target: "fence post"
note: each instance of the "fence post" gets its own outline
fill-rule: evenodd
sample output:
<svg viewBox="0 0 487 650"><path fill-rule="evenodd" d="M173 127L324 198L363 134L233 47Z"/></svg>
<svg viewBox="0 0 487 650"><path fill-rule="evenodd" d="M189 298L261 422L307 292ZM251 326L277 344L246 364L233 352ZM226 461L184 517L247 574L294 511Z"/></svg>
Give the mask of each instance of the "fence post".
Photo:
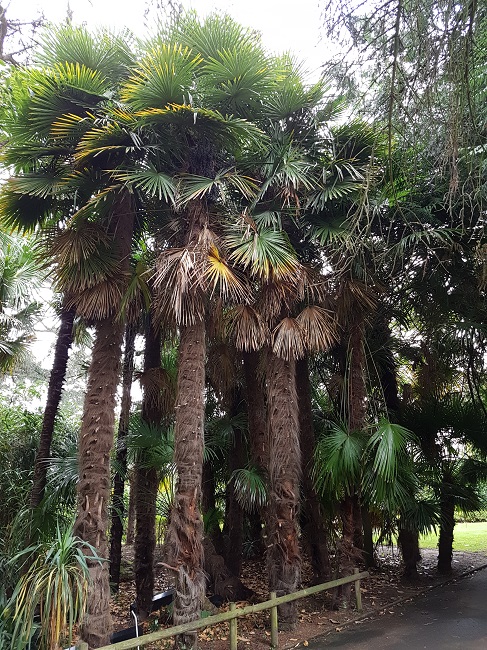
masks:
<svg viewBox="0 0 487 650"><path fill-rule="evenodd" d="M237 650L237 618L234 618L229 621L230 639L230 650ZM236 605L233 601L230 604L230 611L235 611Z"/></svg>
<svg viewBox="0 0 487 650"><path fill-rule="evenodd" d="M79 641L79 642L77 646L77 650L88 650L89 647L87 643L83 641Z"/></svg>
<svg viewBox="0 0 487 650"><path fill-rule="evenodd" d="M359 579L354 582L355 587L356 603L356 608L358 612L362 612L362 601L361 596L360 579ZM358 568L354 568L354 573L356 574L360 573Z"/></svg>
<svg viewBox="0 0 487 650"><path fill-rule="evenodd" d="M274 650L278 650L278 613L277 606L273 606L270 610L271 635L271 648ZM277 597L275 592L270 592L270 599L273 600Z"/></svg>

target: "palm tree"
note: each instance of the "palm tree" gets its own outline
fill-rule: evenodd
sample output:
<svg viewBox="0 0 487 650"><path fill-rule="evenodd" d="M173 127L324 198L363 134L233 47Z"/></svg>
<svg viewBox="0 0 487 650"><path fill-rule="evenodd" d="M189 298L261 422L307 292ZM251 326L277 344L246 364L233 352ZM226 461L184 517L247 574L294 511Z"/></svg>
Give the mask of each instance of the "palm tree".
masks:
<svg viewBox="0 0 487 650"><path fill-rule="evenodd" d="M3 217L13 225L20 224L24 229L37 223L45 226L53 215L65 222L70 216L69 227L59 230L56 226L47 232L47 243L50 255L57 267L57 289L69 297L68 307L75 307L79 315L95 325L96 332L80 435L77 533L87 544L87 560L91 576L88 609L82 635L92 646L108 641L110 629L108 565L92 558L91 548L95 548L100 557L107 558L106 529L110 484L110 453L113 441L115 397L119 379L120 352L123 336L122 296L128 283L134 212L130 195L112 183L108 194L103 194L103 206L99 201L99 192L107 187L106 169L117 165L117 160L107 158L88 169L75 151L87 125L101 109L112 101L110 95L117 80L124 75L131 56L124 41L104 35L97 39L82 28L73 29L68 26L47 34L38 60L45 68L23 72L25 87L17 84L11 119L11 131L15 136L9 150L10 159L17 159L18 175L8 182L5 201L9 209ZM74 133L71 128L74 117L81 126Z"/></svg>
<svg viewBox="0 0 487 650"><path fill-rule="evenodd" d="M43 498L46 484L48 463L54 430L55 420L58 411L65 379L70 348L74 338L73 333L75 314L75 309L62 305L60 316L60 324L55 346L53 364L50 375L46 401L39 444L34 467L34 472L30 503L31 509L38 508Z"/></svg>
<svg viewBox="0 0 487 650"><path fill-rule="evenodd" d="M196 618L204 588L202 565L202 523L199 511L203 457L203 435L206 338L204 317L207 291L211 288L228 293L242 292L241 284L219 253L217 240L212 231L215 214L225 193L239 191L250 194L252 183L231 169L238 150L261 132L239 115L249 115L260 105L262 93L270 79L265 57L258 43L253 43L253 34L225 17L211 16L203 25L191 14L182 18L170 32L161 36L133 73L122 94L147 145L147 155L140 171L126 171L124 181L153 192L154 196L174 193L174 176L180 176L179 210L171 216L178 222L174 240L179 248L166 249L160 256L155 280L156 308L161 316L175 323L179 331L179 363L175 431L175 461L178 477L175 501L166 541L170 556L167 562L176 569L177 587L174 615L175 623ZM239 65L241 81L234 83L234 65ZM194 643L194 635L178 640L179 644Z"/></svg>

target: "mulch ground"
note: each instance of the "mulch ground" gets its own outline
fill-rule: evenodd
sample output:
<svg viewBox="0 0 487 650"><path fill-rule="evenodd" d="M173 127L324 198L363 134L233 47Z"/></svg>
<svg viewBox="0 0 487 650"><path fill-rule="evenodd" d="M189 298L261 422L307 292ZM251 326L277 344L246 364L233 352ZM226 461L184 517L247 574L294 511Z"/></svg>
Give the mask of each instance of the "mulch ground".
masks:
<svg viewBox="0 0 487 650"><path fill-rule="evenodd" d="M329 592L298 600L299 621L292 632L279 632L279 646L282 650L307 646L308 640L316 636L338 631L348 624L360 625L368 614L382 615L388 612L400 614L400 604L393 605L398 601L412 598L427 589L444 582L446 578L436 572L437 550L422 550L423 559L419 567L419 580L413 583L405 582L401 577L402 570L399 553L396 548L384 547L378 551L378 568L371 571L370 577L362 582L362 599L364 619L356 620L357 612L353 609L335 611L331 609L333 595ZM269 612L263 612L244 618L238 618L238 649L268 650L270 646ZM112 600L112 614L116 631L135 624L128 610L135 597L135 584L130 578L133 556L132 547L125 547L123 564L125 577L119 593ZM257 601L267 600L265 561L252 560L244 563L242 581L257 594ZM201 650L229 650L228 624L224 623L202 631L199 636ZM487 563L487 556L480 553L454 552L452 579ZM163 591L170 586L170 580L163 566L158 562L156 566L156 591ZM164 619L167 614L163 610L145 624L145 633L159 629L167 623ZM310 583L311 571L306 559L303 563L303 587ZM150 650L172 648L172 641L162 641L145 647ZM218 608L211 608L210 614L228 610L228 604ZM250 603L240 602L236 607L242 607Z"/></svg>

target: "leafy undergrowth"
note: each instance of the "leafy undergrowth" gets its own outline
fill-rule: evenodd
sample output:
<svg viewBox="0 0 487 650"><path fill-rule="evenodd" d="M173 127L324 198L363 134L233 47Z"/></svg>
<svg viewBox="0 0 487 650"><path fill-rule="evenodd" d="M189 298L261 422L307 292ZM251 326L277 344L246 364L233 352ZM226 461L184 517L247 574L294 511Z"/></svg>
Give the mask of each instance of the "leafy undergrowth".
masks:
<svg viewBox="0 0 487 650"><path fill-rule="evenodd" d="M401 606L392 604L397 600L412 597L426 588L443 581L445 577L437 575L436 568L437 550L422 550L423 560L419 568L421 578L415 583L405 583L401 577L401 564L399 554L396 548L383 547L378 554L378 569L371 571L370 577L362 583L362 597L364 613L382 610L378 615L393 613L400 615ZM351 609L332 611L331 606L332 594L328 592L298 601L298 623L293 631L279 633L279 648L286 649L306 647L308 639L338 631L355 619L357 615L352 603ZM269 613L263 612L238 620L238 649L268 650L270 646ZM120 593L113 598L112 612L116 630L133 625L133 620L129 616L129 607L135 596L135 587L133 581L122 582ZM265 581L265 562L259 559L244 563L242 581L256 592L259 600L266 600L268 596ZM199 636L201 650L229 650L229 632L227 622L201 631ZM453 556L453 577L487 563L487 556L481 553L457 552ZM163 566L158 564L156 589L162 591L170 585ZM164 626L164 611L153 617L145 629L146 633ZM173 648L173 641L163 641L146 646L149 650ZM309 584L310 574L309 562L305 561L303 565L303 585ZM131 549L125 549L125 556L130 565ZM236 605L243 607L249 603L241 602ZM226 611L227 605L215 611ZM353 625L360 625L362 621L355 621Z"/></svg>

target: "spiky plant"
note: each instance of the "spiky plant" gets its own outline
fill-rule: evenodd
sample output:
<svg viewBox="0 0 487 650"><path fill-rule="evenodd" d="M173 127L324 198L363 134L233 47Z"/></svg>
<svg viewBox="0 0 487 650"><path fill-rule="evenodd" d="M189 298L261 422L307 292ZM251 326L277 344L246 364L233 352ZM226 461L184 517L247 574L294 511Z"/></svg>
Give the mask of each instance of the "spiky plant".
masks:
<svg viewBox="0 0 487 650"><path fill-rule="evenodd" d="M74 627L82 621L87 606L88 588L90 578L89 569L85 555L86 542L74 536L71 526L63 530L58 526L55 538L51 543L29 548L13 558L11 562L18 562L29 557L35 557L17 584L7 607L9 614L13 620L13 629L12 648L19 649L25 647L35 631L39 629L39 647L43 650L51 650L58 647L63 643L72 644ZM94 548L90 547L93 560L100 563L104 561L97 556Z"/></svg>

